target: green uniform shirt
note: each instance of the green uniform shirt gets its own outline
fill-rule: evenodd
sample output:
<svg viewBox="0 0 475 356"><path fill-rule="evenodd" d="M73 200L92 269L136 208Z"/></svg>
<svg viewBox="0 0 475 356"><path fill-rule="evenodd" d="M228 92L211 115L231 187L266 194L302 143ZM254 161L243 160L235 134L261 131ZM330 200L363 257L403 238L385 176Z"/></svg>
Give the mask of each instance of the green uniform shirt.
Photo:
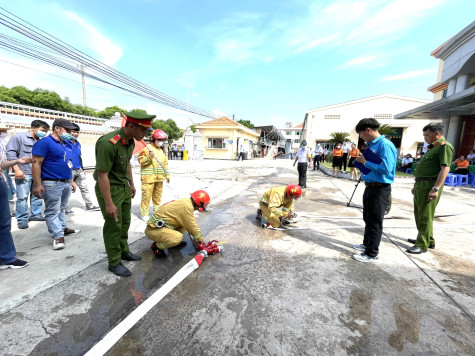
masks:
<svg viewBox="0 0 475 356"><path fill-rule="evenodd" d="M452 145L446 141L444 137L443 137L428 146L428 150L420 160L417 165L414 171L414 175L416 178L429 177L436 178L441 170L441 165L445 165L449 167L452 161L454 154L454 149Z"/></svg>
<svg viewBox="0 0 475 356"><path fill-rule="evenodd" d="M135 144L133 138L127 141L123 128L106 134L99 138L95 145L96 164L93 176L96 181L98 180L97 170L108 172L108 176L110 184L128 184L129 180L128 170L128 166L134 150Z"/></svg>

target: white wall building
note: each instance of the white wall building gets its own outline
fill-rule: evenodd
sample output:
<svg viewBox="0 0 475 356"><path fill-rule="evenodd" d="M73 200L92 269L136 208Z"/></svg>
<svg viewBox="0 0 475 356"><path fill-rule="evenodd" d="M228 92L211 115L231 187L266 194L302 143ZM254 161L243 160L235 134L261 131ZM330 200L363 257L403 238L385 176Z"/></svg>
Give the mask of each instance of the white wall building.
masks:
<svg viewBox="0 0 475 356"><path fill-rule="evenodd" d="M294 152L300 147L301 141L301 137L303 124L298 125L293 127L291 122L287 122L284 128L279 129L285 138L286 145L285 143L285 149L286 153L289 153L290 151Z"/></svg>
<svg viewBox="0 0 475 356"><path fill-rule="evenodd" d="M395 120L394 115L403 111L406 111L430 102L429 100L385 94L366 98L308 110L306 113L302 135L307 141L309 146L313 146L317 143L324 143L330 139L330 134L334 132L349 132L351 142L358 143L359 138L355 130L356 124L363 118L375 118L382 124L388 124L394 129L395 133L391 138L399 153L409 153L414 154L423 147L423 143L422 128L429 123L439 120Z"/></svg>

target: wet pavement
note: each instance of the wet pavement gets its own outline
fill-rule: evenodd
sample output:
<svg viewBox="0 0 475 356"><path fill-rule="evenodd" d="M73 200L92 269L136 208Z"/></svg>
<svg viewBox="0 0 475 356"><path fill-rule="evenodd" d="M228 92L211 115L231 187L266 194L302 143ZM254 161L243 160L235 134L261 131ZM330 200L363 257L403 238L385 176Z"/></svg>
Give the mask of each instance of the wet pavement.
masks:
<svg viewBox="0 0 475 356"><path fill-rule="evenodd" d="M445 191L436 213L436 249L422 255L406 255L403 250L411 245L405 240L416 236L409 180L399 180L393 186L393 207L386 220L378 264L365 264L352 260L352 243L361 243L364 226L360 210L363 187L358 185L353 200L357 207L348 207L347 203L356 185L345 179L330 178L321 172L309 171L307 188L296 206L300 219L294 230L277 231L260 228L254 217L260 195L273 185L296 183L296 171L289 161L254 160L241 162L218 161L190 162L173 162L177 186L166 194L182 196L187 188L206 186L215 198L212 213L199 214L198 223L207 239L226 240L223 253L206 258L202 265L164 298L109 351L111 355L281 355L354 354L475 354L475 262L473 240L475 190L465 188ZM160 287L196 254L186 234L188 245L182 249L170 249L166 260L155 259L138 219L134 217L131 250L143 256L139 263L126 262L133 272L131 278L119 278L107 271L97 226L89 234L75 236L75 249L96 238L94 257L79 254L72 248L59 258L56 250L49 254L57 259L50 263L51 274L34 275L35 264L18 271L1 271L2 284L9 285L2 297L12 294L14 302L4 302L0 322L0 348L2 355L82 355L138 305ZM17 292L19 272L25 274L31 269L30 291ZM80 212L78 199L78 215L85 215L89 224L101 225L100 220ZM54 282L56 270L72 269L60 280ZM35 251L20 247L27 256L43 249L38 239ZM79 267L66 265L72 260L78 260Z"/></svg>

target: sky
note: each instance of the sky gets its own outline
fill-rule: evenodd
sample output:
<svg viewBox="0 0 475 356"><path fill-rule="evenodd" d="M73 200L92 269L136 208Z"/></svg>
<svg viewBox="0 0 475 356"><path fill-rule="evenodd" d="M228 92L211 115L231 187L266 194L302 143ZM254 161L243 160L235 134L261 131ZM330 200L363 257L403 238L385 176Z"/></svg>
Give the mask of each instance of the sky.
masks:
<svg viewBox="0 0 475 356"><path fill-rule="evenodd" d="M437 82L438 60L430 56L431 52L474 21L475 1L471 0L286 0L243 0L238 2L207 0L102 0L62 1L30 0L13 1L0 0L0 6L81 51L121 72L177 99L230 118L249 120L255 125L274 125L280 128L287 122L297 125L303 122L306 110L382 94L391 94L432 100L432 94L426 89ZM82 103L81 76L16 55L0 46L0 84L8 87L23 85L30 89L40 88L52 90L78 104ZM126 109L141 108L161 119L173 118L182 128L211 119L163 106L86 78L87 105L99 111L114 104ZM23 36L0 24L0 34L28 40Z"/></svg>

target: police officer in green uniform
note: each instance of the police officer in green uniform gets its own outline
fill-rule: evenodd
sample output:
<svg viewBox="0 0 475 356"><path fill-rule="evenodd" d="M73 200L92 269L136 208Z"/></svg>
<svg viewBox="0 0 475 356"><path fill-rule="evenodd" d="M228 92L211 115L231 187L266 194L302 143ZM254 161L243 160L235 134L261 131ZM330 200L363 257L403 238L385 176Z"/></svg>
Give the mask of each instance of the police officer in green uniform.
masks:
<svg viewBox="0 0 475 356"><path fill-rule="evenodd" d="M445 179L450 170L450 166L454 153L454 149L452 145L446 141L443 135L443 124L439 123L427 124L423 129L423 134L425 141L429 144L427 153L418 162L414 172L416 182L412 190L414 197L414 212L416 224L418 231L417 239L409 239L407 240L415 245L407 249L407 253L418 254L426 252L428 248L435 248L435 241L433 235L433 221L435 210L441 196Z"/></svg>
<svg viewBox="0 0 475 356"><path fill-rule="evenodd" d="M128 233L131 217L131 199L135 196L136 190L134 184L130 162L135 146L134 139L140 142L151 127L151 123L155 116L135 111L123 113L126 119L125 126L118 130L109 133L99 138L95 146L96 158L96 165L94 175L96 181L95 190L98 202L105 220L103 228L103 237L109 264L109 270L119 276L131 276L130 270L123 265L120 260L137 261L142 258L131 253L128 244Z"/></svg>

